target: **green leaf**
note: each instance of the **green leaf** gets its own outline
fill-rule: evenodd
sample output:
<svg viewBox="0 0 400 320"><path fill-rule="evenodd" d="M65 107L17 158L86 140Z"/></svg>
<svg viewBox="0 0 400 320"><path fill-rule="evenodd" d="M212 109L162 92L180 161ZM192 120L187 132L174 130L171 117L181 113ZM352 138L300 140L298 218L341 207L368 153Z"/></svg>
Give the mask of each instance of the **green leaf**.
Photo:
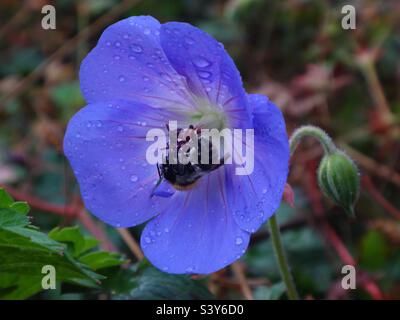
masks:
<svg viewBox="0 0 400 320"><path fill-rule="evenodd" d="M79 260L90 267L94 270L96 270L111 267L120 265L127 261L121 257L121 255L104 251L99 251L95 252L91 252L81 257L80 258Z"/></svg>
<svg viewBox="0 0 400 320"><path fill-rule="evenodd" d="M254 293L254 295L255 299L260 300L276 300L280 299L285 292L286 291L285 286L283 282L279 282L269 287L265 286L261 286L256 289Z"/></svg>
<svg viewBox="0 0 400 320"><path fill-rule="evenodd" d="M49 232L48 236L52 239L59 242L65 243L69 245L71 249L71 253L74 257L78 257L85 249L85 239L80 230L78 226L68 227L61 229L57 227Z"/></svg>
<svg viewBox="0 0 400 320"><path fill-rule="evenodd" d="M360 256L360 264L365 268L372 271L381 269L387 262L389 255L389 248L387 243L383 235L379 232L375 230L371 230L365 235L363 237L361 241Z"/></svg>
<svg viewBox="0 0 400 320"><path fill-rule="evenodd" d="M87 252L99 244L96 239L83 236L77 227L61 229L57 228L51 232L51 237L39 231L30 224L29 218L26 214L28 206L23 203L15 202L4 190L0 189L1 204L0 213L0 299L24 299L42 290L41 282L43 277L42 268L46 265L51 265L55 268L57 283L66 282L71 284L89 287L97 287L101 280L106 277L94 272L92 266L98 269L121 264L124 260L117 254L100 251L91 254ZM83 262L77 257L85 253ZM86 265L84 261L89 261L90 266Z"/></svg>
<svg viewBox="0 0 400 320"><path fill-rule="evenodd" d="M151 266L141 264L142 266L135 266L131 269L120 270L119 274L115 276L111 279L106 281L105 285L112 288L112 297L115 299L134 299L145 300L149 299L154 300L166 299L173 300L214 299L214 297L200 280L194 280L185 275L180 275L166 274Z"/></svg>
<svg viewBox="0 0 400 320"><path fill-rule="evenodd" d="M0 188L0 208L7 208L11 206L14 202L13 198L7 193L4 189Z"/></svg>
<svg viewBox="0 0 400 320"><path fill-rule="evenodd" d="M30 207L27 202L23 202L19 201L18 202L14 202L10 207L12 209L20 213L25 215L30 211Z"/></svg>

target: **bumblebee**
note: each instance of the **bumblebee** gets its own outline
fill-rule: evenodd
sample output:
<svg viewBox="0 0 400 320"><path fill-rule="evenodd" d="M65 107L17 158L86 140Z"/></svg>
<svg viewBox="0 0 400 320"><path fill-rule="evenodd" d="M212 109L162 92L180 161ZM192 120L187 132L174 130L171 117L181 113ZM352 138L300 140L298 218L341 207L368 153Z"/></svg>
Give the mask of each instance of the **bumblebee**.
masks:
<svg viewBox="0 0 400 320"><path fill-rule="evenodd" d="M189 162L185 164L180 162L178 156L174 163L170 163L168 152L162 164L157 164L157 168L159 176L159 181L156 186L160 185L163 179L167 180L176 190L187 190L193 187L198 179L207 174L221 167L224 163L224 158L220 159L219 163L215 164L212 164L213 152L217 152L210 141L200 136L198 142L197 155L198 159L197 163L193 163ZM192 126L189 126L188 133L184 139L178 140L177 145L177 153L187 143L190 141L192 133L199 135L201 129L196 129ZM201 147L202 143L208 144L209 151L208 154L209 160L207 164L201 164ZM179 136L183 129L178 129L178 134ZM187 150L187 154L190 153L191 149ZM167 150L169 150L169 144L167 144Z"/></svg>

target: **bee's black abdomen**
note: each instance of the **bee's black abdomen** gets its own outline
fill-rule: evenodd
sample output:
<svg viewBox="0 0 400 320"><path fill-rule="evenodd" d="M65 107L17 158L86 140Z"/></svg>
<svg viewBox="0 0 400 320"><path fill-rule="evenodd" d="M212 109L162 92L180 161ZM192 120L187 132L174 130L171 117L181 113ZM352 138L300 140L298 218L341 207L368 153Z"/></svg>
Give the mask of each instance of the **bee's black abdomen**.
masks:
<svg viewBox="0 0 400 320"><path fill-rule="evenodd" d="M172 184L179 187L186 187L192 185L200 178L204 175L220 167L223 163L223 159L220 160L220 163L216 164L212 164L212 156L213 148L211 142L209 142L209 160L207 164L201 164L201 145L199 139L198 154L198 164L189 163L185 164L181 163L177 159L177 163L170 164L169 161L168 154L164 163L160 165L160 173L163 179L164 178ZM179 151L180 147L190 140L188 136L186 139L179 142L178 143L177 151ZM188 128L193 130L193 125Z"/></svg>

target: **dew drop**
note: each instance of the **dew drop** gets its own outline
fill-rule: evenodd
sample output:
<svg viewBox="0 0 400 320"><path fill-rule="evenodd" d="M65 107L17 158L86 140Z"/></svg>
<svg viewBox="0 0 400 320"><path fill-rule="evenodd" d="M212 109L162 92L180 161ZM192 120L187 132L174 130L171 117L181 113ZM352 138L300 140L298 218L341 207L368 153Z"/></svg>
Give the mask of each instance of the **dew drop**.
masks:
<svg viewBox="0 0 400 320"><path fill-rule="evenodd" d="M212 63L210 62L206 59L203 57L199 56L193 60L193 64L198 67L200 68L204 68L209 66Z"/></svg>
<svg viewBox="0 0 400 320"><path fill-rule="evenodd" d="M145 35L149 35L151 31L149 28L145 28L143 31L143 32Z"/></svg>
<svg viewBox="0 0 400 320"><path fill-rule="evenodd" d="M124 82L125 81L125 77L121 75L120 77L119 75L119 80L120 82Z"/></svg>
<svg viewBox="0 0 400 320"><path fill-rule="evenodd" d="M197 72L200 78L204 79L208 79L211 75L211 73L206 71L199 71Z"/></svg>
<svg viewBox="0 0 400 320"><path fill-rule="evenodd" d="M137 44L133 44L131 45L130 46L131 50L136 53L140 53L143 52L143 49L141 45Z"/></svg>
<svg viewBox="0 0 400 320"><path fill-rule="evenodd" d="M134 175L133 174L130 178L131 181L133 182L137 182L138 180L138 176Z"/></svg>
<svg viewBox="0 0 400 320"><path fill-rule="evenodd" d="M146 243L149 243L147 244L151 243L151 238L149 237L145 237L144 239Z"/></svg>
<svg viewBox="0 0 400 320"><path fill-rule="evenodd" d="M172 81L171 77L166 73L161 73L161 77L167 81Z"/></svg>
<svg viewBox="0 0 400 320"><path fill-rule="evenodd" d="M189 273L193 272L194 268L190 266L186 268L185 272Z"/></svg>
<svg viewBox="0 0 400 320"><path fill-rule="evenodd" d="M185 43L189 44L190 45L194 44L194 42L193 38L192 38L188 36L186 36L185 39Z"/></svg>
<svg viewBox="0 0 400 320"><path fill-rule="evenodd" d="M122 126L118 126L117 130L120 132L122 132L123 131L123 127Z"/></svg>
<svg viewBox="0 0 400 320"><path fill-rule="evenodd" d="M237 237L235 241L236 246L237 245L241 245L243 243L243 239L241 237Z"/></svg>

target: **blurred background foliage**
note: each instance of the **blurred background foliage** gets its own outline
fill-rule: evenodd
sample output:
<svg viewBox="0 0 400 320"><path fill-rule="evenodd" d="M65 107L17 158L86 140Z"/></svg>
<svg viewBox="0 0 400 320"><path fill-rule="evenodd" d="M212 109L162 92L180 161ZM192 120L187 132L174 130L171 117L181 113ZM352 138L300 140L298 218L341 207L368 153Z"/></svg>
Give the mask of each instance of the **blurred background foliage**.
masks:
<svg viewBox="0 0 400 320"><path fill-rule="evenodd" d="M77 299L136 299L157 298L180 299L222 298L286 299L276 266L267 228L263 227L252 238L249 250L239 262L209 276L178 276L161 273L143 261L135 239L139 239L141 227L119 230L108 227L84 211L76 182L62 151L63 132L70 117L85 104L79 89L78 72L81 60L95 44L102 30L108 25L122 18L134 15L151 15L162 21L186 21L203 29L222 42L237 64L247 90L268 95L284 112L289 133L302 124L313 124L324 128L341 148L354 158L361 170L362 190L356 209L357 220L351 220L338 208L322 197L314 176L323 150L311 139L304 142L292 159L289 181L295 193L295 208L282 204L278 216L294 274L301 296L310 299L400 299L400 198L399 125L400 103L400 2L396 0L323 1L311 0L179 0L171 1L149 0L142 1L90 0L79 1L1 0L0 22L0 184L17 200L27 201L31 205L30 220L20 220L12 225L4 217L11 212L13 200L4 194L0 233L17 232L26 245L26 232L32 232L30 222L44 232L39 238L70 254L69 264L80 276L67 274L56 290L26 292L22 290L33 280L17 269L10 271L5 262L12 254L0 249L0 298ZM357 267L357 290L344 291L341 287L341 267L351 263ZM343 30L341 26L341 6L352 3L357 9L357 30ZM57 30L41 30L41 7L46 4L53 4L57 11ZM74 245L89 242L86 251L76 253ZM18 259L30 261L28 253ZM81 275L89 272L89 280Z"/></svg>

